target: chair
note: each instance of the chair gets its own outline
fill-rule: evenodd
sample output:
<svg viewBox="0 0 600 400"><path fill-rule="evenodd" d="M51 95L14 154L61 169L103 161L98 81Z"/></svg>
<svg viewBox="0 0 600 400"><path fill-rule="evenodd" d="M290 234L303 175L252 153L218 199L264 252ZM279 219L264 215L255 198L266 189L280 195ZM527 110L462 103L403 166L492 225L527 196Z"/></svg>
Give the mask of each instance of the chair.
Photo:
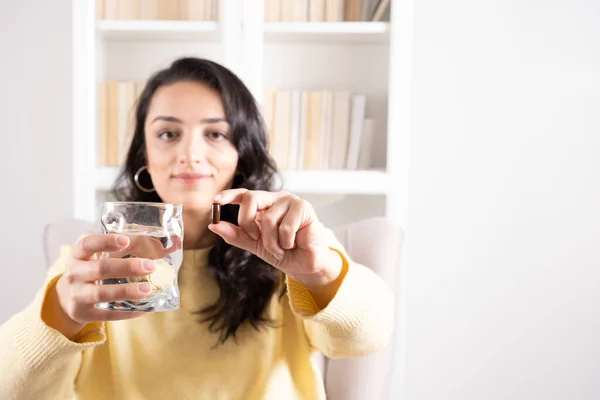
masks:
<svg viewBox="0 0 600 400"><path fill-rule="evenodd" d="M323 374L328 400L387 400L389 383L394 359L395 337L389 343L382 351L365 357L350 359L328 359L318 352L314 360L320 370ZM398 286L397 274L404 238L403 230L397 225L382 217L364 219L332 230L354 261L370 267L389 284L395 292ZM98 225L75 219L63 219L47 225L44 231L43 241L47 266L58 258L60 245L71 244L84 234L99 231Z"/></svg>
<svg viewBox="0 0 600 400"><path fill-rule="evenodd" d="M100 232L100 227L89 222L77 219L65 218L56 221L46 225L43 232L43 245L46 267L49 268L53 262L58 259L61 245L70 245L74 243L83 235L96 232Z"/></svg>

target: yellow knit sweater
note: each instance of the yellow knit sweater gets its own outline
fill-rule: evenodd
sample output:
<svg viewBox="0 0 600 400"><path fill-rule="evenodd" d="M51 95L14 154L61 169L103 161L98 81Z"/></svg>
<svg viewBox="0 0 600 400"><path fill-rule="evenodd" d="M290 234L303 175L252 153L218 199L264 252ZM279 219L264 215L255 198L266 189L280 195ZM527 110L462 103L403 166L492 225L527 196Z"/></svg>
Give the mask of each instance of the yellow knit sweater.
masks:
<svg viewBox="0 0 600 400"><path fill-rule="evenodd" d="M393 326L393 296L389 287L367 267L352 262L338 243L332 247L344 258L345 277L334 298L325 309L319 310L308 291L295 281L287 278L288 294L280 299L278 292L274 295L268 309L269 316L275 320L276 326L257 331L245 325L234 340L229 340L223 345L215 346L217 335L208 331L206 324L199 323L190 312L212 303L219 295L218 287L207 271L208 249L186 250L179 276L181 307L178 311L148 314L134 320L89 324L73 342L44 323L41 318L46 293L62 273L69 248L61 248L61 258L49 269L46 285L40 290L31 304L0 327L0 399L89 399L126 400L205 399L218 400L249 399L306 400L326 398L322 377L311 361L314 352L319 351L332 358L361 356L380 350L389 341Z"/></svg>

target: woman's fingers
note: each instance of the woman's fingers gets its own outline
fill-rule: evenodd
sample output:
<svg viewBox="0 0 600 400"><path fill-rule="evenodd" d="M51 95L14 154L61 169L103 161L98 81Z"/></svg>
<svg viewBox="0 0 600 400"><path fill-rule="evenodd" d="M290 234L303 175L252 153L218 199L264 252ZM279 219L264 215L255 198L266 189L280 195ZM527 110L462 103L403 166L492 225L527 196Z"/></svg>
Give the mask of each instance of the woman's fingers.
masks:
<svg viewBox="0 0 600 400"><path fill-rule="evenodd" d="M238 224L253 240L258 240L261 235L261 231L257 223L257 214L261 211L269 209L273 207L278 202L290 194L285 192L252 191L242 188L226 190L222 192L215 198L215 202L221 205L230 204L236 204L241 205L238 214Z"/></svg>
<svg viewBox="0 0 600 400"><path fill-rule="evenodd" d="M272 192L256 190L252 191L242 188L230 189L223 191L217 196L213 200L220 205L231 204L241 204L245 196L252 196L255 200L257 210L259 211L267 209L279 199L291 195L286 192Z"/></svg>
<svg viewBox="0 0 600 400"><path fill-rule="evenodd" d="M78 281L85 282L92 282L110 278L118 278L143 276L151 274L156 268L155 262L152 260L136 258L119 259L111 258L96 260L86 262L82 262L76 268L72 268L65 272L65 279L71 283Z"/></svg>
<svg viewBox="0 0 600 400"><path fill-rule="evenodd" d="M104 252L119 251L129 246L130 242L129 238L126 236L114 234L95 234L84 237L74 244L72 251L72 255L75 259L84 260L89 260L93 258L96 253Z"/></svg>
<svg viewBox="0 0 600 400"><path fill-rule="evenodd" d="M167 247L158 238L147 236L136 235L130 237L130 245L118 251L114 251L110 252L110 256L114 258L122 258L129 255L134 256L139 258L160 259L177 250L181 244L174 238L171 246Z"/></svg>
<svg viewBox="0 0 600 400"><path fill-rule="evenodd" d="M299 231L316 219L314 212L311 205L297 196L284 192L250 191L246 189L232 189L223 191L215 198L215 202L222 205L227 204L239 204L238 222L239 227L226 222L209 225L209 229L221 236L228 244L248 250L262 258L273 256L279 262L285 257L285 250L295 249Z"/></svg>
<svg viewBox="0 0 600 400"><path fill-rule="evenodd" d="M261 256L258 252L258 242L252 239L242 228L225 221L222 221L218 224L210 224L209 229L224 239L226 243L250 252L256 255Z"/></svg>
<svg viewBox="0 0 600 400"><path fill-rule="evenodd" d="M133 282L122 284L96 284L107 279L124 278L145 280L139 277L149 276L156 270L155 257L145 258L134 258L96 257L98 253L114 254L121 253L128 256L134 243L126 236L114 234L101 234L87 236L75 243L66 266L65 271L57 283L56 287L59 304L67 316L76 323L83 324L93 321L120 320L134 318L143 314L139 312L125 313L121 312L101 310L95 307L99 303L129 300L141 300L147 297L152 291L152 286L150 282ZM156 249L155 243L147 241L138 241L134 244L146 253L154 254Z"/></svg>
<svg viewBox="0 0 600 400"><path fill-rule="evenodd" d="M293 249L295 246L296 235L302 224L306 213L304 202L298 198L294 198L290 203L287 212L281 221L278 228L278 241L282 249L286 250Z"/></svg>
<svg viewBox="0 0 600 400"><path fill-rule="evenodd" d="M286 199L276 202L266 211L262 214L261 223L261 237L264 248L279 260L283 259L284 255L284 251L279 242L279 226L289 209L290 201Z"/></svg>
<svg viewBox="0 0 600 400"><path fill-rule="evenodd" d="M107 302L129 300L140 300L148 296L152 288L149 282L141 283L114 284L106 285L99 285L92 283L86 283L71 286L67 294L60 303L66 314L74 321L84 324L91 321L118 320L131 318L144 314L142 313L124 313L112 311L104 311L96 308L96 304Z"/></svg>
<svg viewBox="0 0 600 400"><path fill-rule="evenodd" d="M252 192L248 191L240 195L241 199L238 215L238 224L253 240L257 240L260 236L260 231L256 222L256 220L258 209L258 204L256 196Z"/></svg>
<svg viewBox="0 0 600 400"><path fill-rule="evenodd" d="M79 291L75 293L76 301L78 304L89 305L93 305L106 302L128 300L139 300L145 298L151 292L152 288L150 282L143 282L139 283L113 284L101 285L91 284L82 285Z"/></svg>

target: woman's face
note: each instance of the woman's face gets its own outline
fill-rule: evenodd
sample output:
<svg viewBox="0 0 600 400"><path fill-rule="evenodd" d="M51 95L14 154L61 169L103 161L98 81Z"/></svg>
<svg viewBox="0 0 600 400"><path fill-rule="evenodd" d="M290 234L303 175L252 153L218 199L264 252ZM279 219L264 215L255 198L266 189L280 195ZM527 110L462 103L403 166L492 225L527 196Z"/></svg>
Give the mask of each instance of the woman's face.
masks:
<svg viewBox="0 0 600 400"><path fill-rule="evenodd" d="M222 190L230 188L237 168L238 156L237 150L231 141L231 129L225 118L225 113L221 98L217 91L201 83L185 81L162 86L155 93L151 101L145 123L145 138L149 173L157 193L165 203L182 203L185 210L208 211L215 195Z"/></svg>

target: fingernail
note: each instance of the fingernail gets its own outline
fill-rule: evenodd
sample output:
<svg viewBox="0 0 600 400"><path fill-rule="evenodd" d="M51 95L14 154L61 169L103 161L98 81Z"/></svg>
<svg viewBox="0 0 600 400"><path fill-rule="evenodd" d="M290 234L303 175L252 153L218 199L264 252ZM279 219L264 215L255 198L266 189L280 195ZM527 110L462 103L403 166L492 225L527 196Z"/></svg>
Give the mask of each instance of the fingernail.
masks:
<svg viewBox="0 0 600 400"><path fill-rule="evenodd" d="M149 282L142 282L144 283L140 283L138 286L139 291L144 293L149 292L150 292L151 288L151 286Z"/></svg>
<svg viewBox="0 0 600 400"><path fill-rule="evenodd" d="M142 266L144 270L148 271L152 271L155 269L155 265L153 261L151 260L145 260L142 262Z"/></svg>
<svg viewBox="0 0 600 400"><path fill-rule="evenodd" d="M129 238L125 236L119 236L117 239L117 244L119 244L121 246L127 246L129 243Z"/></svg>
<svg viewBox="0 0 600 400"><path fill-rule="evenodd" d="M223 195L219 194L215 196L214 199L215 200L219 200L219 199L223 197L221 196Z"/></svg>

